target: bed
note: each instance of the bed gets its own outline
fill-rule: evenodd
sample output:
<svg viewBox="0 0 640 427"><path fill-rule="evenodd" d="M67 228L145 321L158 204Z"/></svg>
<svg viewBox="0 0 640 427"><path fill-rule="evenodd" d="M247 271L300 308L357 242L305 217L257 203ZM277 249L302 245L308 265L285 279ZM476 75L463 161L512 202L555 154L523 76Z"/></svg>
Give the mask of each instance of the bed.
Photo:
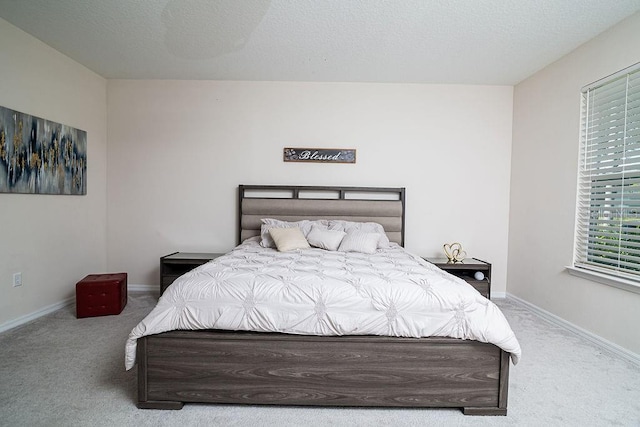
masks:
<svg viewBox="0 0 640 427"><path fill-rule="evenodd" d="M509 337L511 347L503 345L507 338L498 338L500 346L488 342L439 336L424 337L375 335L360 325L351 329L329 324L330 335L305 335L305 329L284 330L276 327L277 332L252 332L240 323L224 323L221 319L227 316L232 320L239 316L231 314L220 315L222 308L218 308L213 328L195 331L188 309L184 319L173 324L174 331L160 325L173 315L168 311L137 326L127 343L127 369L138 363L138 408L179 409L188 402L247 404L398 407L459 407L467 415L506 415L510 358L520 356L516 337ZM238 191L238 247L229 256L200 267L182 281L177 280L170 288L190 289L189 282L236 269L237 258L266 257L258 247L263 217L290 222L323 220L381 224L389 241L389 255L382 249L377 256L391 264L409 263L407 278L425 265L419 257L408 258L403 248L405 235L405 188L277 186L241 185ZM463 292L489 311L499 310L489 301L470 294L477 291L462 283L446 282L464 288ZM267 261L259 269L267 273L269 266L276 268L279 261ZM346 263L346 254L329 254ZM366 263L367 259L357 254L354 263ZM332 258L324 258L328 273ZM182 310L183 300L171 303ZM442 280L449 280L446 273L440 272ZM382 279L387 272L376 272ZM352 310L345 301L345 312ZM222 293L208 290L197 293Z"/></svg>

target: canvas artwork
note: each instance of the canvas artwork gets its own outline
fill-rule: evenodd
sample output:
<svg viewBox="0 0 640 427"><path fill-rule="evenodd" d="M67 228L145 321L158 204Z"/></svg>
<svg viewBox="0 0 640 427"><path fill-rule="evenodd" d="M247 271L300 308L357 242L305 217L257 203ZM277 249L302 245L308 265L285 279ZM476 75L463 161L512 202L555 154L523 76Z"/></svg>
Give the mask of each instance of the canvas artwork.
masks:
<svg viewBox="0 0 640 427"><path fill-rule="evenodd" d="M87 190L87 135L85 131L6 108L0 106L0 193L58 194L65 195L85 195Z"/></svg>

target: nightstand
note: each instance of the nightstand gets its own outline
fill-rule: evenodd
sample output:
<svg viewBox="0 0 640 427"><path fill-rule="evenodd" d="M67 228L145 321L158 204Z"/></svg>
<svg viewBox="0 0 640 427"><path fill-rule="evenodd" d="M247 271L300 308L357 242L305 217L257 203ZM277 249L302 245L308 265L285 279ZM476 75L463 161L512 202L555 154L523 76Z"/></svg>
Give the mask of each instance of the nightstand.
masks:
<svg viewBox="0 0 640 427"><path fill-rule="evenodd" d="M475 258L467 258L462 261L456 262L450 262L445 258L423 258L427 261L435 265L443 270L464 280L470 284L484 296L490 300L491 278L491 264ZM476 272L481 272L484 276L483 280L478 280L473 277Z"/></svg>
<svg viewBox="0 0 640 427"><path fill-rule="evenodd" d="M161 274L160 287L160 295L162 295L166 288L173 283L175 279L197 267L206 263L211 260L224 255L224 253L198 253L176 252L160 258L160 270Z"/></svg>

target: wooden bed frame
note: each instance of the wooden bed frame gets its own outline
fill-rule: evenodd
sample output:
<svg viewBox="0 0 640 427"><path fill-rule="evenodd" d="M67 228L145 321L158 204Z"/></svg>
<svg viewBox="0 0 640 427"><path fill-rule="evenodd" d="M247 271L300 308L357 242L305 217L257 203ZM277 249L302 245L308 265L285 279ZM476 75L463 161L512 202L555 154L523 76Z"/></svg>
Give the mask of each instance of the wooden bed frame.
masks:
<svg viewBox="0 0 640 427"><path fill-rule="evenodd" d="M203 331L174 331L144 337L138 340L137 354L138 374L138 407L153 409L181 409L185 402L296 405L401 407L460 407L467 415L506 415L510 355L493 344L449 338L407 338L372 336L305 336L282 334L207 330ZM390 240L404 244L404 188L265 186L239 186L239 240L259 233L261 218L267 217L291 220L310 218L338 218L363 221L372 220L383 224ZM392 194L392 199L379 198Z"/></svg>

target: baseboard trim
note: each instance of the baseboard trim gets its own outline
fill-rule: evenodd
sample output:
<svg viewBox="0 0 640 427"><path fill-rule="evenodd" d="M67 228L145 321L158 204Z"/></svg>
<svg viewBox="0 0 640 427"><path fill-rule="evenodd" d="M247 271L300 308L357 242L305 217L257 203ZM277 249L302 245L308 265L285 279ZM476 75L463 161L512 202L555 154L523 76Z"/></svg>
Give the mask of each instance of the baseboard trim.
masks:
<svg viewBox="0 0 640 427"><path fill-rule="evenodd" d="M640 355L635 353L601 337L576 325L531 303L507 292L507 299L511 300L519 304L524 306L538 316L547 321L570 331L576 334L594 344L632 363L640 366Z"/></svg>
<svg viewBox="0 0 640 427"><path fill-rule="evenodd" d="M1 333L28 323L38 318L46 315L75 303L75 295L66 299L44 307L35 311L4 323L0 325L0 333ZM128 292L141 293L153 293L158 294L159 290L158 286L153 285L133 284L129 284L127 287Z"/></svg>
<svg viewBox="0 0 640 427"><path fill-rule="evenodd" d="M127 288L129 292L140 292L159 293L159 286L157 285L134 284L128 284Z"/></svg>
<svg viewBox="0 0 640 427"><path fill-rule="evenodd" d="M19 317L15 319L11 320L0 325L0 333L1 333L25 324L45 315L46 315L75 303L75 295L66 299L44 307L33 312Z"/></svg>

